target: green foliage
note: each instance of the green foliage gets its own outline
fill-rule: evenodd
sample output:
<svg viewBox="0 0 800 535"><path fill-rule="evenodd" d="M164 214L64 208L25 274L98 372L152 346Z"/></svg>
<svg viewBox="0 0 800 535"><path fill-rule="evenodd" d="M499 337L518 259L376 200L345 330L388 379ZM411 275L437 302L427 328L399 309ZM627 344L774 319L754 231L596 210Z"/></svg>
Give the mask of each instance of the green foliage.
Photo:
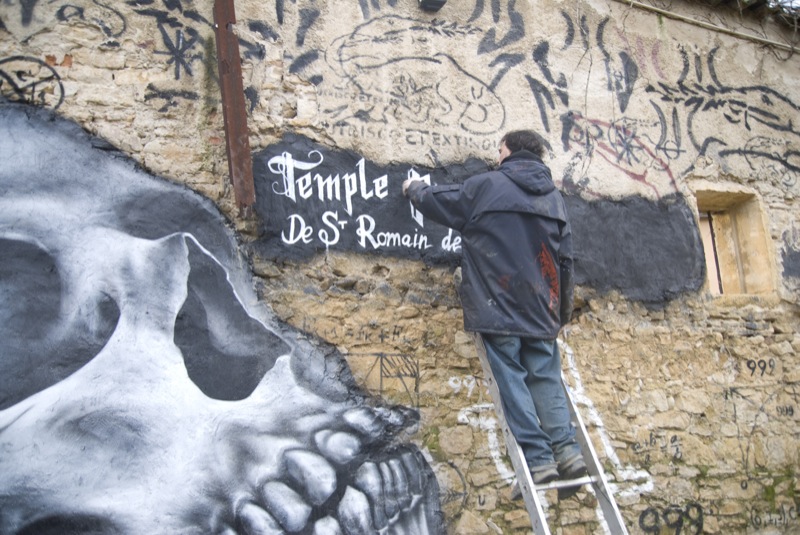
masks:
<svg viewBox="0 0 800 535"><path fill-rule="evenodd" d="M425 430L422 440L423 447L427 448L434 459L441 461L446 461L445 456L442 451L440 446L439 437L440 430L438 426L431 426Z"/></svg>

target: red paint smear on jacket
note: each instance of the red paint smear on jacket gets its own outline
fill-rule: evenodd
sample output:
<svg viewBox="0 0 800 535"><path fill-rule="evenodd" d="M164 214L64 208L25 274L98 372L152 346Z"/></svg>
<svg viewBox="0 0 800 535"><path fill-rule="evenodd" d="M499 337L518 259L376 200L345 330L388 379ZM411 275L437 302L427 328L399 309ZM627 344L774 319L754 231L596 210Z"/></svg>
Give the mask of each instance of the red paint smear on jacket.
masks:
<svg viewBox="0 0 800 535"><path fill-rule="evenodd" d="M540 268L544 278L547 282L549 286L549 308L552 313L558 312L558 305L560 293L559 289L558 272L553 257L547 249L544 243L541 244L541 250L537 256Z"/></svg>

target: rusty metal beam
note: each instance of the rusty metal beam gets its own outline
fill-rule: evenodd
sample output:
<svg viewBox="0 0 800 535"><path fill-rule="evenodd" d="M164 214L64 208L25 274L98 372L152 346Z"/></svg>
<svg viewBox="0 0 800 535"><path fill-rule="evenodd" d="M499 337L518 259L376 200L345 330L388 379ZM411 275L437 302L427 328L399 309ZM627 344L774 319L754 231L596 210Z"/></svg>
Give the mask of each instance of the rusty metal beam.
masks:
<svg viewBox="0 0 800 535"><path fill-rule="evenodd" d="M250 217L255 201L255 192L245 102L238 39L233 29L236 22L234 0L214 0L214 19L219 76L222 98L227 157L230 176L233 184L235 199L241 216Z"/></svg>

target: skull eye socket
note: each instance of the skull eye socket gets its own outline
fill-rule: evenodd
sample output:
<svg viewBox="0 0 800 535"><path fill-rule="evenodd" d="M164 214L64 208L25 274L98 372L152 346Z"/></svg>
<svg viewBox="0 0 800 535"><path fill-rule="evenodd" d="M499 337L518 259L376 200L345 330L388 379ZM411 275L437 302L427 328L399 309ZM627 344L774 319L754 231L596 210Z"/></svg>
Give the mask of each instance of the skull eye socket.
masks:
<svg viewBox="0 0 800 535"><path fill-rule="evenodd" d="M28 241L0 238L0 301L0 359L0 411L66 378L92 359L107 343L117 324L120 312L115 302L107 295L99 293L91 297L87 307L87 314L68 320L74 323L67 326L67 311L62 311L65 287L56 259L41 247Z"/></svg>
<svg viewBox="0 0 800 535"><path fill-rule="evenodd" d="M0 310L0 325L5 331L18 333L21 340L34 340L46 335L48 328L58 321L58 309L60 300L61 284L55 261L47 252L36 245L25 241L6 239L0 239L0 296L4 305ZM35 317L39 321L30 321Z"/></svg>

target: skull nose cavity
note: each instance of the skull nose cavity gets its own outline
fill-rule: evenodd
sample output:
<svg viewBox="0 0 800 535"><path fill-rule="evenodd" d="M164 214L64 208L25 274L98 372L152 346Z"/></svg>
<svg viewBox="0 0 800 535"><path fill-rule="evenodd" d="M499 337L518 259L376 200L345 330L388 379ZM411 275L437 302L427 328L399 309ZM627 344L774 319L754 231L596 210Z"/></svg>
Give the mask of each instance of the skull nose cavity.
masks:
<svg viewBox="0 0 800 535"><path fill-rule="evenodd" d="M187 240L190 267L187 298L177 316L174 338L175 344L181 349L189 377L206 396L222 400L241 400L250 395L264 376L273 366L277 358L289 352L289 346L279 337L254 318L248 314L229 281L225 269L212 257L191 241Z"/></svg>

